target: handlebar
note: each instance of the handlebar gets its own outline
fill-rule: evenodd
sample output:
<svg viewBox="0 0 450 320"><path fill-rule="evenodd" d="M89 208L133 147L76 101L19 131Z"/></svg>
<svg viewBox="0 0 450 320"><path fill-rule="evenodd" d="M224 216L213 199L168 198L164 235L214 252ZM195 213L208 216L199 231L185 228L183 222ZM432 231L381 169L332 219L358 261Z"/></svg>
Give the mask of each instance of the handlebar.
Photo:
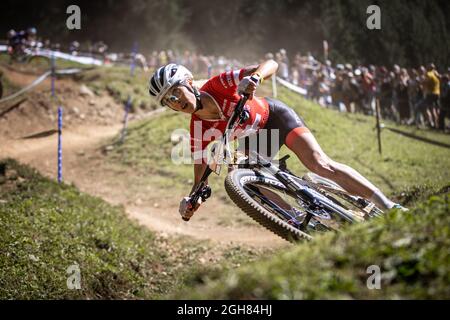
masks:
<svg viewBox="0 0 450 320"><path fill-rule="evenodd" d="M242 94L240 99L233 112L232 116L231 116L227 126L227 129L231 129L238 117L240 118L242 115L243 108L249 97L249 95L247 94ZM225 132L224 135L225 136L227 132Z"/></svg>

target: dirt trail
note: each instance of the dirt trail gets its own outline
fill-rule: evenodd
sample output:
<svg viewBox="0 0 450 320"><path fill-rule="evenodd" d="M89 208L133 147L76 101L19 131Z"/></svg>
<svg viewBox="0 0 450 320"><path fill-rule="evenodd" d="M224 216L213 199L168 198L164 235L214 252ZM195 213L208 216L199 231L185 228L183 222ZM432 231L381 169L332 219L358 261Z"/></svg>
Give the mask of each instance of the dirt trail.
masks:
<svg viewBox="0 0 450 320"><path fill-rule="evenodd" d="M123 205L130 218L135 219L141 224L156 232L171 235L184 235L199 239L210 240L222 245L239 244L255 247L281 247L289 244L263 228L245 225L236 227L225 226L218 223L216 213L226 206L220 200L212 198L202 206L196 217L188 223L181 220L178 213L178 203L180 198L176 195L165 199L166 203L155 203L146 199L146 195L150 195L157 191L148 186L138 194L132 197L129 196L126 176L133 173L124 171L120 173L109 169L105 156L102 152L102 145L120 131L121 124L106 126L81 126L67 129L63 133L63 175L66 183L73 183L82 191L102 198L115 205ZM27 140L19 139L14 140L1 138L0 143L0 158L12 157L35 168L45 175L56 179L56 149L57 135L47 137Z"/></svg>
<svg viewBox="0 0 450 320"><path fill-rule="evenodd" d="M178 213L179 200L186 194L165 194L150 184L148 176L141 176L131 168L115 164L104 153L105 144L121 131L122 106L116 104L110 96L98 96L82 94L79 84L70 79L58 79L58 96L66 106L64 113L63 146L63 178L66 183L73 183L82 191L101 198L115 205L123 205L130 218L135 219L141 224L158 233L177 236L188 236L198 239L210 240L221 245L239 244L263 248L276 248L290 244L261 227L234 221L228 213L230 207L217 198L212 197L206 202L189 223L183 222ZM51 79L47 79L30 93L26 102L15 110L0 118L0 158L10 157L33 167L46 176L56 179L57 157L57 134L35 139L18 139L28 135L54 129L56 105L48 100ZM37 76L4 69L9 81L20 87L29 85ZM153 111L147 114L137 115L132 118L150 117L160 112Z"/></svg>

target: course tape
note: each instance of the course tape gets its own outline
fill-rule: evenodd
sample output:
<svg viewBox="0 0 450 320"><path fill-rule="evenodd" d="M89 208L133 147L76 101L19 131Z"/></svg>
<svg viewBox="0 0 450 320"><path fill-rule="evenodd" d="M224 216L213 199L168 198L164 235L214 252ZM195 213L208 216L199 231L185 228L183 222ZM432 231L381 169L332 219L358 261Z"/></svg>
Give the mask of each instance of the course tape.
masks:
<svg viewBox="0 0 450 320"><path fill-rule="evenodd" d="M90 65L101 66L104 64L102 60L91 57L78 56L74 56L74 55L52 50L46 49L39 49L41 48L33 49L28 48L24 50L28 54L32 56L43 56L51 59L53 57L58 58L79 63L81 64ZM8 46L6 45L0 45L0 52L7 52Z"/></svg>
<svg viewBox="0 0 450 320"><path fill-rule="evenodd" d="M51 71L47 71L27 86L23 88L17 92L0 100L0 103L2 103L13 99L30 90L39 84L43 81L49 76L51 75ZM55 73L57 74L64 75L75 74L83 71L83 69L72 68L70 69L66 69L56 70Z"/></svg>
<svg viewBox="0 0 450 320"><path fill-rule="evenodd" d="M285 80L280 78L281 77L276 77L277 81L282 85L293 91L302 95L306 96L308 91L305 89L297 86Z"/></svg>
<svg viewBox="0 0 450 320"><path fill-rule="evenodd" d="M39 84L47 78L51 73L51 71L48 71L42 75L30 84L17 92L0 100L0 103L2 103L13 99L30 90Z"/></svg>
<svg viewBox="0 0 450 320"><path fill-rule="evenodd" d="M92 68L86 68L82 69L78 68L69 68L71 69L66 69L56 70L55 72L56 74L65 75L80 73L81 72L89 69L90 70Z"/></svg>
<svg viewBox="0 0 450 320"><path fill-rule="evenodd" d="M54 51L46 49L38 49L34 50L30 50L30 52L34 55L42 56L50 58L53 56L56 58L65 59L63 60L73 61L81 64L92 65L100 66L103 65L103 61L101 60L90 57L75 56L70 54L63 53L58 51Z"/></svg>

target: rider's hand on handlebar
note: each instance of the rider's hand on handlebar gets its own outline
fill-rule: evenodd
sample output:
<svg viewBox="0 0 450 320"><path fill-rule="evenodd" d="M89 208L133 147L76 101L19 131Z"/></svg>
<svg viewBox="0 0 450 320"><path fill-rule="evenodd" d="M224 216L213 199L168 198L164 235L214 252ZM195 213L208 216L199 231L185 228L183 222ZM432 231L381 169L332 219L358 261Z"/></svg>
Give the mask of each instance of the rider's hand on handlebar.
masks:
<svg viewBox="0 0 450 320"><path fill-rule="evenodd" d="M203 199L199 198L195 206L196 207L192 206L190 197L184 197L181 201L180 203L179 212L183 219L183 220L188 221L193 215L196 210L200 207L202 200Z"/></svg>
<svg viewBox="0 0 450 320"><path fill-rule="evenodd" d="M260 82L260 80L259 75L255 74L256 75L248 76L244 77L240 82L238 86L238 94L247 94L249 100L253 99L254 94Z"/></svg>

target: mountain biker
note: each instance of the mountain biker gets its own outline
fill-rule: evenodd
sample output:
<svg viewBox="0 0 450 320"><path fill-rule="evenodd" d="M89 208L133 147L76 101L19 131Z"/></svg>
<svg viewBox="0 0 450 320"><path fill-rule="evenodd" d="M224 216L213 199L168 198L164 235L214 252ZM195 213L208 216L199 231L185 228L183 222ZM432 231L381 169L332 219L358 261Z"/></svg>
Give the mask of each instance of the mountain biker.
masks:
<svg viewBox="0 0 450 320"><path fill-rule="evenodd" d="M169 64L159 68L151 77L149 81L149 92L162 106L166 106L176 111L191 115L191 150L194 161L194 174L195 178L193 190L200 180L207 166L204 151L215 135L210 132L217 129L220 133L219 138L226 128L227 122L240 98L240 93L248 94L249 98L245 107L248 113L248 119L238 128L242 129L239 137L251 134L259 134L260 129L278 130L279 148L284 144L294 152L306 168L319 175L334 181L350 193L370 200L382 209L390 209L394 207L403 208L388 199L381 191L355 170L346 165L334 161L325 154L316 140L301 118L290 108L281 101L269 97L262 98L255 96L256 89L263 81L277 72L278 64L273 60L267 60L261 64L223 73L210 79L200 89L194 85L192 73L182 65ZM179 211L183 218L190 218L199 207L201 199L193 208L189 203L189 197L184 197L181 202ZM279 151L275 150L274 155Z"/></svg>
<svg viewBox="0 0 450 320"><path fill-rule="evenodd" d="M7 33L9 52L16 54L22 54L26 46L30 46L34 44L36 40L37 31L35 27L31 27L26 30L22 30L17 32L12 29Z"/></svg>

